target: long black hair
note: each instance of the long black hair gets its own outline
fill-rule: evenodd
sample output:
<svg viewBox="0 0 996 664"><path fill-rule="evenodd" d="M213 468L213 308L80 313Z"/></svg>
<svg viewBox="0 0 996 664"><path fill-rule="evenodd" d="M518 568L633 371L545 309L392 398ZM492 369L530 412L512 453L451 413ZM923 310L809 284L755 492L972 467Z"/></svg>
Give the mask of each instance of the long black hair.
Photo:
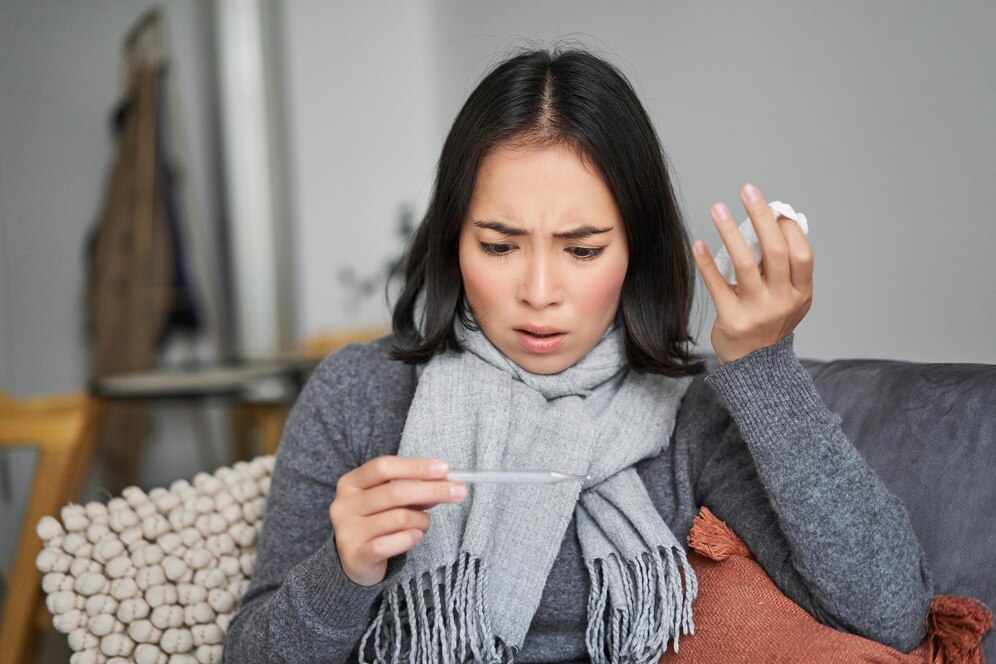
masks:
<svg viewBox="0 0 996 664"><path fill-rule="evenodd" d="M459 235L469 208L479 167L488 152L501 144L538 147L564 144L598 169L621 212L629 249L629 262L620 297L620 317L623 324L627 362L634 370L677 377L702 373L705 364L686 347L695 341L688 332L695 276L686 229L670 183L666 159L654 127L631 85L616 67L582 48L527 50L505 60L492 69L475 88L456 117L443 146L428 209L401 262L403 286L393 311L393 328L401 343L392 350L392 358L415 364L426 362L439 351L462 350L452 330L455 316L470 328L471 322L463 305L463 288L458 255ZM419 295L424 295L423 335L415 318Z"/></svg>

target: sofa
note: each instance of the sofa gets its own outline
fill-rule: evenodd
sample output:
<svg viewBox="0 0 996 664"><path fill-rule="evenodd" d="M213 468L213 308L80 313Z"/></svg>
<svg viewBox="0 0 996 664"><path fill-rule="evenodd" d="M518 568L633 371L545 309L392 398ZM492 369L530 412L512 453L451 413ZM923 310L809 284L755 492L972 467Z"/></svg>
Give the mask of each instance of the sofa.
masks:
<svg viewBox="0 0 996 664"><path fill-rule="evenodd" d="M844 432L891 491L904 502L931 567L938 594L968 595L980 600L991 610L996 608L996 365L960 363L929 363L868 359L848 359L828 361L801 359L828 407L841 416ZM996 662L996 630L990 630L982 640L986 661Z"/></svg>
<svg viewBox="0 0 996 664"><path fill-rule="evenodd" d="M108 503L63 508L61 523L47 516L37 529L46 546L38 560L55 625L68 634L74 651L124 649L138 661L158 661L159 651L181 653L197 651L199 661L214 662L220 660L221 640L229 618L252 573L256 536L262 524L273 459L272 455L218 469L212 476L200 472L191 483L178 479L168 491L159 487L147 493L133 487ZM842 418L844 432L891 491L904 501L933 572L936 594L971 596L991 609L996 606L996 481L996 364L937 364L867 359L825 361L802 359L825 403ZM107 615L107 634L93 633L93 623L86 621L90 606L71 592L83 579L73 579L96 571L111 577L126 575L141 579L151 571L163 572L188 594L196 590L190 584L214 588L210 626L186 622L190 629L169 629L154 638L137 633L151 626L131 624L142 616L123 600L115 618L127 625L111 630L114 619ZM190 548L210 549L215 557L197 563L198 570L172 576L164 561L160 570L134 570L125 558L104 561L100 550L113 547L101 539L125 540L135 566L143 564L143 535L150 543L173 540L164 548L176 558L189 561ZM991 629L982 642L985 658L996 663L996 633ZM223 531L231 535L234 550L219 549ZM197 505L199 514L186 515L177 510L180 504ZM153 608L165 603L145 592L145 598ZM117 632L123 630L138 644L124 643ZM200 544L194 525L202 531L206 544ZM179 605L193 603L180 597L169 601ZM716 367L716 358L706 355L707 364ZM141 600L141 588L133 588L133 595ZM200 504L211 496L207 510ZM143 518L140 528L131 522Z"/></svg>

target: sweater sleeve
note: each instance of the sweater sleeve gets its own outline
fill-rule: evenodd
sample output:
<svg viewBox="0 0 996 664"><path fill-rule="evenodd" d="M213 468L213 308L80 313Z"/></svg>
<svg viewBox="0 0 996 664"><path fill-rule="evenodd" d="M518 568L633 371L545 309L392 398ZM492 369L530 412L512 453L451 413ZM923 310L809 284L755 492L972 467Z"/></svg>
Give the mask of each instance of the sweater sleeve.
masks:
<svg viewBox="0 0 996 664"><path fill-rule="evenodd" d="M904 505L879 479L841 429L841 417L826 407L805 367L795 358L792 333L779 342L719 367L703 380L715 393L694 406L702 411L689 419L684 435L709 435L689 444L697 449L696 503L706 505L744 539L765 571L785 594L825 625L877 641L906 653L923 639L933 587L925 558ZM717 394L726 410L715 401Z"/></svg>
<svg viewBox="0 0 996 664"><path fill-rule="evenodd" d="M405 554L390 559L384 581L368 588L354 583L345 575L340 562L328 512L340 476L359 465L365 450L363 410L350 407L363 399L365 370L362 356L357 348L348 348L327 358L315 371L290 412L277 453L256 562L250 584L229 625L224 646L224 662L343 662L354 652L370 619L375 599L404 566Z"/></svg>

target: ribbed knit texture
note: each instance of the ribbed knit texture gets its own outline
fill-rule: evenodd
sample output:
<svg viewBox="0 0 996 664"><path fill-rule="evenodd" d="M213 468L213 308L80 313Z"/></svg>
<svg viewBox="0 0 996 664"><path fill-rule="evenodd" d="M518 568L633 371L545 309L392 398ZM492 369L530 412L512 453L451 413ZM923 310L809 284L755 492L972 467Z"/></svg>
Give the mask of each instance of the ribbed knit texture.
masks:
<svg viewBox="0 0 996 664"><path fill-rule="evenodd" d="M670 443L661 454L635 465L656 509L682 543L700 506L706 505L742 537L770 577L785 594L826 625L865 636L907 652L922 639L933 587L905 508L868 467L840 428L840 418L825 407L807 372L794 356L793 335L694 380L685 395ZM388 358L393 338L351 346L329 357L313 374L289 417L273 474L267 514L251 584L228 628L225 662L356 662L362 633L373 618L379 594L397 580L407 555L390 558L386 579L372 587L358 586L343 574L328 516L338 477L377 455L396 453L416 384L415 369ZM565 533L517 662L586 662L585 637L588 582L573 518Z"/></svg>
<svg viewBox="0 0 996 664"><path fill-rule="evenodd" d="M480 330L468 330L457 320L453 328L465 352L441 352L422 368L399 448L400 456L442 458L454 469L523 470L549 469L592 479L586 488L578 481L544 485L472 483L466 500L428 509L433 524L426 536L407 553L407 563L396 586L382 596L377 613L360 646L372 640L377 661L433 664L472 655L476 661L511 662L524 641L568 524L574 519L591 589L587 605L586 647L593 662L612 664L654 664L670 641L678 650L680 636L694 630L691 607L698 586L683 547L657 512L633 464L659 455L669 442L680 403L692 379L636 373L627 369L622 328L614 322L584 358L560 372L545 375L528 372L505 356ZM588 400L596 391L603 399Z"/></svg>

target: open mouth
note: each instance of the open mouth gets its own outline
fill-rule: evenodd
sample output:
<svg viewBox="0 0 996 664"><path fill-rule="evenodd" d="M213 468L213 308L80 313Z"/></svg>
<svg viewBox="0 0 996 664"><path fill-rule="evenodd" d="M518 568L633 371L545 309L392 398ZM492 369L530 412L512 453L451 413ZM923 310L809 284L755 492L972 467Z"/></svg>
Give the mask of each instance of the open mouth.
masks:
<svg viewBox="0 0 996 664"><path fill-rule="evenodd" d="M522 329L515 329L515 330L522 348L527 351L537 353L548 353L558 350L562 345L566 336L565 332L554 331L548 332L540 332Z"/></svg>
<svg viewBox="0 0 996 664"><path fill-rule="evenodd" d="M534 337L541 339L553 337L563 333L558 332L542 334L538 333L531 332L527 330L517 330Z"/></svg>

